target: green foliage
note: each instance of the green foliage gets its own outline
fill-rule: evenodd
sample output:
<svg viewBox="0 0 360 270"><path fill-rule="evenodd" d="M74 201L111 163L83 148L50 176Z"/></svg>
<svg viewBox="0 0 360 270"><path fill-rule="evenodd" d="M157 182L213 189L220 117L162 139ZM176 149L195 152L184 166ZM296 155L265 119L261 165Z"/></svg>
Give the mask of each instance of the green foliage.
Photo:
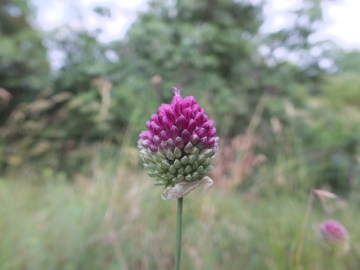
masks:
<svg viewBox="0 0 360 270"><path fill-rule="evenodd" d="M12 108L21 102L30 99L43 87L48 85L50 77L48 63L46 57L46 51L44 47L39 33L28 24L28 18L31 12L27 5L27 1L23 0L18 0L14 1L1 1L0 7L0 88L9 94L9 98L2 102L2 96L0 96L0 125L3 124Z"/></svg>
<svg viewBox="0 0 360 270"><path fill-rule="evenodd" d="M192 94L202 101L217 121L226 117L235 118L241 117L246 119L253 111L252 105L257 103L261 90L259 86L261 76L258 71L264 69L265 65L256 49L254 38L261 24L261 6L255 6L249 3L226 0L221 0L213 2L206 2L180 1L174 4L167 1L151 1L149 10L141 15L128 31L126 39L120 47L127 53L121 57L133 65L129 76L136 76L140 71L143 79L148 80L156 75L161 76L163 82L160 95L163 101L168 101L172 94L169 90L175 82L180 82L184 90L183 94ZM227 128L219 121L219 130ZM212 104L213 110L207 104ZM238 131L240 126L236 127Z"/></svg>
<svg viewBox="0 0 360 270"><path fill-rule="evenodd" d="M183 95L193 95L215 122L224 145L233 138L244 133L259 136L267 146L259 149L267 158L267 170L280 188L288 192L318 186L329 185L345 194L358 180L359 131L356 124L359 120L359 82L358 51L344 52L328 42L312 42L311 37L317 30L322 20L321 0L308 0L292 13L294 23L268 36L261 34L259 30L263 22L262 3L256 5L247 1L218 0L197 2L185 0L172 2L163 0L150 0L148 11L141 13L124 38L105 45L98 41L99 31L90 32L63 26L51 33L39 33L26 22L32 14L25 1L6 1L1 7L2 17L0 60L0 76L1 80L0 93L1 119L0 170L13 173L24 164L36 159L39 168L48 167L71 174L88 171L81 165L89 161L87 146L104 141L115 146L129 143L135 145L139 132L144 129L144 124L161 103L170 101L172 94L171 87L176 83L181 83ZM63 65L50 76L42 42L52 51L62 52ZM112 16L106 7L98 7L93 10L100 16ZM258 180L256 172L247 178L250 186ZM31 44L20 52L16 50L22 43ZM329 64L323 68L321 63L326 60Z"/></svg>
<svg viewBox="0 0 360 270"><path fill-rule="evenodd" d="M78 176L73 184L69 185L63 175L46 170L43 177L47 184L36 185L27 179L22 181L0 180L0 201L3 206L0 211L0 268L5 269L99 269L137 269L141 267L145 269L171 269L173 265L173 249L175 241L176 204L163 201L160 197L161 189L154 187L148 177L135 173L122 161L119 168L118 161L111 154L101 158L93 160L92 173L95 177ZM280 195L268 197L254 195L250 192L224 191L217 186L212 188L202 197L201 191L197 190L184 198L184 209L182 266L187 269L293 269L295 265L295 252L307 201L306 194L297 192L296 196ZM310 221L305 233L303 252L300 262L303 269L328 269L328 257L317 244L316 226L326 218L316 204L310 217ZM355 269L359 262L359 249L358 210L350 200L348 206L337 209L333 216L347 228L354 244L348 254L335 260L339 269Z"/></svg>
<svg viewBox="0 0 360 270"><path fill-rule="evenodd" d="M25 0L0 1L0 170L9 180L0 180L0 234L0 269L13 269L170 269L172 265L175 223L174 204L161 202L159 189L150 187L151 181L139 173L139 157L135 143L146 122L162 102L169 102L172 95L171 86L180 82L183 96L194 95L214 121L221 139L217 167L226 162L217 179L215 169L211 171L218 188L203 198L197 191L185 198L183 269L291 269L294 265L294 257L308 190L319 187L333 190L349 199L349 206L334 213L348 229L354 243L359 240L357 207L359 203L360 178L360 109L360 53L356 51L346 52L327 42L310 42L322 21L321 0L306 0L293 14L295 21L286 28L265 37L259 30L263 22L262 4L255 5L248 1L217 0L213 1L179 1L151 0L147 11L140 14L123 39L107 44L98 41L99 31L91 32L62 27L51 33L40 33L29 24L32 13ZM328 259L316 245L315 234L311 229L325 217L315 208L305 239L301 263L302 269L328 269ZM350 253L337 261L339 269L355 269L359 264L359 246L355 245ZM62 67L50 73L46 57L47 49L63 53ZM98 7L93 10L101 16L111 16L110 9Z"/></svg>

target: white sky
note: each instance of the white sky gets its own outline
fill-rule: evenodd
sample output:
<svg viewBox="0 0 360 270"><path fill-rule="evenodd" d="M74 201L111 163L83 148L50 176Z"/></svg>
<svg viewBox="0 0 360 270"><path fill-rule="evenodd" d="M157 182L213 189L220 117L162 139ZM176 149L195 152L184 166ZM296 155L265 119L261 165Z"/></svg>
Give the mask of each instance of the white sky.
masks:
<svg viewBox="0 0 360 270"><path fill-rule="evenodd" d="M93 30L100 28L102 32L99 37L100 41L105 42L120 39L124 36L127 29L136 18L138 12L146 9L147 0L57 0L30 0L37 9L37 15L36 22L39 28L47 31L66 24L73 28ZM316 39L331 39L346 49L360 48L360 0L338 0L323 4L325 25L317 35ZM280 29L285 26L288 20L288 11L295 8L302 0L268 0L268 4L265 7L264 11L266 19L261 31L267 32ZM101 17L93 12L93 9L99 6L110 8L112 14L111 18L105 17ZM54 69L61 65L61 56L56 52L51 52L49 56ZM258 0L249 0L255 2Z"/></svg>
<svg viewBox="0 0 360 270"><path fill-rule="evenodd" d="M332 39L346 49L356 48L360 49L360 33L359 29L360 25L360 0L337 0L323 4L324 18L324 26L318 34L318 38L323 39ZM300 0L268 0L268 5L266 6L264 11L267 16L267 21L263 28L265 30L269 31L278 29L286 25L286 12L290 9L294 8L299 4Z"/></svg>

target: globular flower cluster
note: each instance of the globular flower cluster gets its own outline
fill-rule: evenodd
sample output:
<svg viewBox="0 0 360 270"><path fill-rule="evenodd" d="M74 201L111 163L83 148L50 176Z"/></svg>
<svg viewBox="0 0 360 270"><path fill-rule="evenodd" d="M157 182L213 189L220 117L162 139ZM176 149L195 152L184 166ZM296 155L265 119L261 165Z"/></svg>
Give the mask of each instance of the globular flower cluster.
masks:
<svg viewBox="0 0 360 270"><path fill-rule="evenodd" d="M347 232L345 228L337 222L333 220L327 220L319 225L319 241L322 247L327 251L331 253L338 254L344 253L348 250L349 246L349 237Z"/></svg>
<svg viewBox="0 0 360 270"><path fill-rule="evenodd" d="M151 115L151 120L146 122L147 130L143 131L139 136L138 146L143 163L148 172L149 176L156 178L154 185L175 186L177 183L185 181L192 182L201 180L212 167L211 164L216 152L218 148L218 137L216 137L216 130L214 126L214 122L208 118L203 109L197 103L193 96L188 96L183 99L180 95L180 84L173 88L175 94L171 104L162 104L158 109L157 113Z"/></svg>

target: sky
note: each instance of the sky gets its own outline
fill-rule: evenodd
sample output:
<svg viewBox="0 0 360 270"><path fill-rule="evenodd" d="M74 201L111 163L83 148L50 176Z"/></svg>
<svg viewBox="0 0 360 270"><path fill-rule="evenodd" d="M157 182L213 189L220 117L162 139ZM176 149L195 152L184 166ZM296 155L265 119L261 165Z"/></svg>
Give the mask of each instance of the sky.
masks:
<svg viewBox="0 0 360 270"><path fill-rule="evenodd" d="M70 0L30 0L36 9L36 18L35 23L41 30L48 31L54 29L60 26L66 25L76 29L85 29L90 30L101 29L102 33L98 37L101 42L107 42L123 38L128 28L135 20L139 12L146 10L146 6L147 0ZM334 41L344 48L349 50L355 48L360 49L360 36L359 32L360 20L360 0L337 0L335 1L329 1L323 5L324 15L324 24L320 31L316 34L316 39L321 40L330 39ZM282 28L287 24L289 17L289 10L296 8L302 0L268 0L264 10L266 20L262 28L262 32L271 32ZM108 7L111 11L111 17L100 17L92 10L99 6ZM50 59L54 68L61 64L61 56L55 52L51 52ZM254 2L258 2L262 0L248 0Z"/></svg>
<svg viewBox="0 0 360 270"><path fill-rule="evenodd" d="M122 38L128 28L135 19L138 12L146 10L146 0L79 0L75 1L69 0L30 0L37 9L37 17L36 21L40 28L44 30L50 30L62 25L67 24L75 28L82 28L93 29L100 28L104 31L100 36L100 41L107 42L116 39ZM360 25L360 0L338 0L323 4L324 10L325 27L320 31L319 36L328 39L332 39L344 47L349 49L354 48L360 48L360 35L358 30ZM264 31L270 31L278 29L286 25L287 15L287 11L297 6L300 0L269 0L265 7L266 21L263 28ZM92 11L97 6L102 6L109 7L112 13L112 18L101 18Z"/></svg>
<svg viewBox="0 0 360 270"><path fill-rule="evenodd" d="M351 49L355 48L360 49L360 35L359 31L360 21L360 0L335 0L337 1L328 2L323 4L324 18L324 25L318 35L318 39L330 39L347 49ZM298 0L270 0L264 11L267 15L266 30L269 31L276 30L286 25L287 11L297 6L300 1Z"/></svg>

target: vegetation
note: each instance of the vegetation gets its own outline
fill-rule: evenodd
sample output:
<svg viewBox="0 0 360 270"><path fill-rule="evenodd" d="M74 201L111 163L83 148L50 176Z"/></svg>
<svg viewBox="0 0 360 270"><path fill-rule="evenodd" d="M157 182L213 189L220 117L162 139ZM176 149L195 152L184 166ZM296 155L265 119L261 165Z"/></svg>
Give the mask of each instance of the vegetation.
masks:
<svg viewBox="0 0 360 270"><path fill-rule="evenodd" d="M334 204L331 216L345 226L351 235L352 249L336 261L338 269L356 269L360 262L360 232L357 228L360 184L360 88L360 51L347 52L330 42L311 42L312 36L322 24L321 0L304 0L301 7L293 12L294 22L285 29L266 35L259 30L263 22L262 5L246 1L219 0L211 1L177 1L151 0L147 11L141 14L123 39L104 44L97 40L98 32L89 32L64 26L51 33L42 33L30 24L34 12L25 0L8 0L0 2L0 198L2 206L0 212L0 269L167 269L172 268L176 204L161 201L159 188L151 186L152 181L142 173L136 143L145 123L161 103L168 103L172 95L171 86L181 83L183 96L193 95L215 122L220 139L220 147L211 176L216 183L203 198L198 190L185 198L182 265L184 269L300 269L329 269L328 259L316 244L316 226L327 217L315 203L305 235L300 264L295 259L309 192L314 188L329 190L342 196L346 204ZM51 70L46 55L51 49L64 53L63 65L57 70ZM101 19L103 7L95 10Z"/></svg>

